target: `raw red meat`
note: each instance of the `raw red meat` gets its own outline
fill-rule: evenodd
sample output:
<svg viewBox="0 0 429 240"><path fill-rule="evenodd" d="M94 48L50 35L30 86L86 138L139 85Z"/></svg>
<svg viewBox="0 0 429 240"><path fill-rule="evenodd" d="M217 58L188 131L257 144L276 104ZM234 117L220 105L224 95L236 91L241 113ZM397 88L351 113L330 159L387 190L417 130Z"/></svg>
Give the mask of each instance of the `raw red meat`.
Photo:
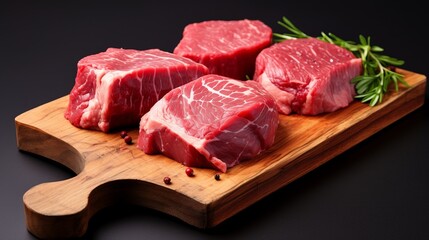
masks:
<svg viewBox="0 0 429 240"><path fill-rule="evenodd" d="M280 112L284 114L289 114L292 112L305 115L314 115L325 112L332 112L336 110L347 106L352 102L355 95L354 85L350 82L353 78L361 74L362 68L361 59L355 57L352 53L345 49L335 45L313 38L304 39L288 40L276 44L262 51L257 58L254 79L262 84L275 98Z"/></svg>
<svg viewBox="0 0 429 240"><path fill-rule="evenodd" d="M181 56L187 57L208 67L211 73L226 76L231 78L245 80L246 76L250 77L254 74L255 61L257 54L263 49L271 45L272 37L272 29L260 21L256 20L246 20L232 20L228 21L220 20L216 20L190 24L186 26L183 32L183 37L174 50L174 53Z"/></svg>
<svg viewBox="0 0 429 240"><path fill-rule="evenodd" d="M172 90L153 106L151 110L143 116L141 121L138 142L138 147L148 154L161 153L187 166L194 167L212 168L224 172L229 168L241 162L254 157L273 144L279 120L275 102L271 95L266 92L260 84L254 81L245 81L235 80L222 76L211 74L202 77L192 82Z"/></svg>
<svg viewBox="0 0 429 240"><path fill-rule="evenodd" d="M74 125L81 128L99 130L106 132L119 127L138 125L141 118L152 106L158 100L170 90L208 73L208 69L203 65L173 54L156 49L144 50L122 49L110 48L105 52L85 57L78 62L78 69L75 84L70 94L68 107L64 116Z"/></svg>

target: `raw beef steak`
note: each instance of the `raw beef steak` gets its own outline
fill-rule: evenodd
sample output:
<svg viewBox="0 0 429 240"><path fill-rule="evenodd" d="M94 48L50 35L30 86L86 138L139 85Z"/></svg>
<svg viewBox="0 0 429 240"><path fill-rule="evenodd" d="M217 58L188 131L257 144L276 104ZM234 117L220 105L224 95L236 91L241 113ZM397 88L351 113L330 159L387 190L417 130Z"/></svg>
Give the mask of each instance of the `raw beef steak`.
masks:
<svg viewBox="0 0 429 240"><path fill-rule="evenodd" d="M307 39L286 40L270 47L262 51L257 58L254 79L262 84L275 98L280 112L284 114L289 114L292 112L305 115L314 115L325 112L332 112L340 108L346 107L352 102L355 95L354 85L350 82L353 78L361 74L362 68L361 59L356 57L349 51L336 45L319 40L315 38L309 38Z"/></svg>
<svg viewBox="0 0 429 240"><path fill-rule="evenodd" d="M208 67L211 73L226 76L231 78L244 80L247 76L251 77L254 73L255 61L257 54L263 49L271 45L272 35L272 29L261 22L257 20L231 20L230 21L216 20L190 24L186 26L183 32L183 37L174 50L176 55L187 57Z"/></svg>
<svg viewBox="0 0 429 240"><path fill-rule="evenodd" d="M134 125L138 126L140 119L152 106L158 100L169 91L174 88L189 82L203 75L208 74L208 70L204 65L196 63L188 59L156 49L140 51L138 50L110 48L105 52L85 57L78 62L78 68L74 86L69 97L69 104L64 116L75 126L86 129L93 129L107 132L115 128Z"/></svg>
<svg viewBox="0 0 429 240"><path fill-rule="evenodd" d="M254 81L240 81L217 75L211 74L202 77L192 82L172 90L153 106L151 110L143 116L140 125L138 147L148 154L161 153L187 166L193 167L212 168L224 172L229 168L243 161L254 157L273 144L279 120L275 102L271 95L264 90L260 84Z"/></svg>

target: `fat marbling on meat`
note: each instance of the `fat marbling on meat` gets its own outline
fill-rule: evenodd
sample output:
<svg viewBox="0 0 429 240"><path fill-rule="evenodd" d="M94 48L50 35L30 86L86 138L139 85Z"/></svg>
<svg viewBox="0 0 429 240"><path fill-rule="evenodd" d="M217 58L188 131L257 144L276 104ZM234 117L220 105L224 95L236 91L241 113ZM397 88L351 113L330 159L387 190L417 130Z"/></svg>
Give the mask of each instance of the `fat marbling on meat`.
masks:
<svg viewBox="0 0 429 240"><path fill-rule="evenodd" d="M296 113L306 115L315 115L326 112L332 112L347 106L353 101L355 94L355 88L351 81L355 77L361 74L362 70L362 64L361 59L356 57L349 51L343 48L327 42L314 38L286 40L261 51L256 60L256 67L253 79L261 83L275 98L280 112L284 114Z"/></svg>
<svg viewBox="0 0 429 240"><path fill-rule="evenodd" d="M150 111L143 116L141 121L137 146L148 154L154 154L161 153L189 167L213 168L223 172L243 161L253 158L274 144L275 134L279 121L278 114L273 97L257 82L236 80L218 75L208 74L169 92L152 107Z"/></svg>
<svg viewBox="0 0 429 240"><path fill-rule="evenodd" d="M244 80L253 75L256 57L261 50L271 45L272 41L272 29L259 20L251 20L246 19L242 20L215 20L193 23L186 26L183 31L183 36L181 40L174 50L175 54L186 57L203 64L209 68L210 73L226 76L231 78Z"/></svg>
<svg viewBox="0 0 429 240"><path fill-rule="evenodd" d="M138 127L141 117L162 97L173 88L180 86L208 73L208 69L203 65L180 56L157 49L142 50L111 48L104 52L84 57L78 63L75 84L69 95L69 103L64 116L75 126L86 129L93 129L107 132L116 128L133 126Z"/></svg>

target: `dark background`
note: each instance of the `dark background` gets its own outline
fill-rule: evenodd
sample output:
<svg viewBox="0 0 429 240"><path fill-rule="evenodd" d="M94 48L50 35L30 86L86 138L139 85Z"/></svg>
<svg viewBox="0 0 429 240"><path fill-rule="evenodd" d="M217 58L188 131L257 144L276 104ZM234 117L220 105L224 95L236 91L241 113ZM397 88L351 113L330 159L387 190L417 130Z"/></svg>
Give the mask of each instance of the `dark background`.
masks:
<svg viewBox="0 0 429 240"><path fill-rule="evenodd" d="M358 34L371 35L373 43L384 47L386 54L406 60L403 68L429 76L426 30L427 14L424 7L410 1L377 3L370 1L318 1L314 3L307 1L171 1L122 1L112 3L104 1L0 1L0 78L1 82L0 105L0 148L0 239L35 239L25 228L22 196L29 188L40 183L71 178L75 173L49 160L18 151L16 145L14 117L32 108L68 94L74 83L77 61L84 56L100 52L109 47L142 49L157 48L171 52L181 38L182 31L186 24L212 19L258 19L272 27L274 32L283 32L276 22L285 15L308 34L315 36L322 31L334 33L346 39L356 40ZM322 166L265 198L224 222L214 229L199 230L165 214L137 206L116 206L101 211L92 218L85 238L90 239L341 239L429 239L429 184L428 106L425 105Z"/></svg>

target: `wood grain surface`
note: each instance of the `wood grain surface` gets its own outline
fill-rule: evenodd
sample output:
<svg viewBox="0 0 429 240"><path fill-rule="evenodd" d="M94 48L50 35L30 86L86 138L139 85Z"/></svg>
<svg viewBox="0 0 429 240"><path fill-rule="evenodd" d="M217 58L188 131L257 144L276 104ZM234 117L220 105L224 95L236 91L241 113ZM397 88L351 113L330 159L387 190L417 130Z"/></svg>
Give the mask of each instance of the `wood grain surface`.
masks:
<svg viewBox="0 0 429 240"><path fill-rule="evenodd" d="M424 104L426 76L405 70L399 69L411 87L401 87L398 92L391 91L382 104L374 107L355 101L348 107L333 113L316 116L282 115L274 146L256 158L240 164L221 174L218 182L214 177L217 171L209 169L194 169L195 176L189 178L185 173L186 167L162 155L146 155L133 144L128 146L117 132L105 133L75 128L64 117L64 112L68 102L68 95L23 113L15 118L18 149L40 155L65 165L76 173L75 177L63 181L44 183L33 187L24 194L23 199L27 228L31 233L40 238L66 238L82 236L86 232L90 218L99 210L112 204L125 203L137 204L169 214L199 228L208 228L213 227L259 200L343 152ZM127 129L134 140L138 139L138 129ZM163 181L164 176L170 176L172 184L166 185Z"/></svg>

